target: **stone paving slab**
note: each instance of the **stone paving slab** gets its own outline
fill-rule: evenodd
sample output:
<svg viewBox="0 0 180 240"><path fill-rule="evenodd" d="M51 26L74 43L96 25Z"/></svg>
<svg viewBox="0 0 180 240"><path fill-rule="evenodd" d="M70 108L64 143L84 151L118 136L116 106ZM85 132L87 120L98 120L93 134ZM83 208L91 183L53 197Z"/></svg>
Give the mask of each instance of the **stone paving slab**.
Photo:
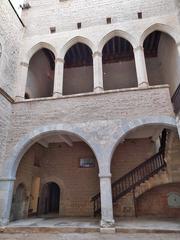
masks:
<svg viewBox="0 0 180 240"><path fill-rule="evenodd" d="M179 240L180 238L180 234L123 234L125 233L117 234L119 233L113 234L91 233L81 234L76 233L64 234L47 234L49 233L43 234L32 234L34 233L29 234L25 233L27 234L0 234L0 239L3 240L38 240L42 239L47 240Z"/></svg>
<svg viewBox="0 0 180 240"><path fill-rule="evenodd" d="M164 218L145 218L139 217L137 218L118 218L116 221L116 228L117 232L137 232L141 233L143 232L166 233L180 233L180 219Z"/></svg>

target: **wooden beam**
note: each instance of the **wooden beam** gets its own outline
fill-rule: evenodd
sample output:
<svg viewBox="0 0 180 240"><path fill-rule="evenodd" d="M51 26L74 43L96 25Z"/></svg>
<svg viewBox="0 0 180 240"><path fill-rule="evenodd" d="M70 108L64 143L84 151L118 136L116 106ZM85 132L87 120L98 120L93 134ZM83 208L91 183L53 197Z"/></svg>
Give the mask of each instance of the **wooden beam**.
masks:
<svg viewBox="0 0 180 240"><path fill-rule="evenodd" d="M73 147L73 143L69 136L65 135L58 135L59 138L66 143L69 147Z"/></svg>
<svg viewBox="0 0 180 240"><path fill-rule="evenodd" d="M42 139L39 141L37 142L42 146L46 148L48 148L49 143L46 141L46 140Z"/></svg>

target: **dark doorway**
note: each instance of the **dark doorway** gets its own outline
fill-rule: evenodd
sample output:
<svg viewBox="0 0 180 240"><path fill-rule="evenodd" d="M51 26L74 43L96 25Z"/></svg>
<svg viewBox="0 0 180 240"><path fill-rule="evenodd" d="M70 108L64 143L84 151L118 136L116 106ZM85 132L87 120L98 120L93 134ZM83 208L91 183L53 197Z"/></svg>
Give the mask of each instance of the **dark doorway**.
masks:
<svg viewBox="0 0 180 240"><path fill-rule="evenodd" d="M59 213L60 197L60 190L59 186L55 183L54 182L50 182L50 183L45 184L42 189L41 196L40 200L39 211L41 214L58 213Z"/></svg>
<svg viewBox="0 0 180 240"><path fill-rule="evenodd" d="M26 217L26 202L27 198L26 193L26 189L23 183L19 184L16 190L15 194L13 198L12 204L11 215L11 219L14 220L22 219Z"/></svg>

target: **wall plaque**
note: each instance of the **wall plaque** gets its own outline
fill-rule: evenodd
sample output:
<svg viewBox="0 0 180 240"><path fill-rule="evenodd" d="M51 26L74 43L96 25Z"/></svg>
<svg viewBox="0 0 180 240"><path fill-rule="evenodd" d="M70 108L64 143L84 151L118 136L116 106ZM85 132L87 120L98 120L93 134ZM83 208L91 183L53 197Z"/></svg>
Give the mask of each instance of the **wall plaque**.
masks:
<svg viewBox="0 0 180 240"><path fill-rule="evenodd" d="M171 208L180 208L180 193L174 192L170 192L168 195L168 206Z"/></svg>

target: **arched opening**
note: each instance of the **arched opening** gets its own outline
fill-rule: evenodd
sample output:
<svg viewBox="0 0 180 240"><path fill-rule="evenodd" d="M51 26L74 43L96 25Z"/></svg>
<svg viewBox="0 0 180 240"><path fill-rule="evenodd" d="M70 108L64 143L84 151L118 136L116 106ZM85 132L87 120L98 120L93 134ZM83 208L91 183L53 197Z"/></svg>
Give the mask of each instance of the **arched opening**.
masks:
<svg viewBox="0 0 180 240"><path fill-rule="evenodd" d="M167 168L166 149L168 137L169 130L164 129L164 125L145 125L131 131L125 136L123 140L119 143L114 152L111 163L112 183L112 190L114 206L114 215L117 217L134 217L138 215L136 201L139 195L144 192L147 191L154 185L162 184L167 182L167 174L166 170Z"/></svg>
<svg viewBox="0 0 180 240"><path fill-rule="evenodd" d="M116 36L111 39L104 45L102 53L103 69L103 76L104 88L105 90L118 89L126 88L137 87L137 78L135 64L133 48L129 41L123 38Z"/></svg>
<svg viewBox="0 0 180 240"><path fill-rule="evenodd" d="M26 217L27 199L27 194L25 186L23 183L20 183L17 187L13 196L11 211L11 219L13 220L24 219L22 218Z"/></svg>
<svg viewBox="0 0 180 240"><path fill-rule="evenodd" d="M25 97L27 100L26 95L28 94L29 98L33 98L50 97L53 95L54 79L55 61L55 57L53 52L48 49L44 48L42 48L35 53L30 60L29 65L27 80L26 87L26 93Z"/></svg>
<svg viewBox="0 0 180 240"><path fill-rule="evenodd" d="M19 181L23 181L27 188L26 204L23 218L40 216L49 214L53 217L54 213L59 216L74 217L93 217L93 206L91 199L99 190L98 165L95 155L91 149L78 135L64 131L62 132L57 132L52 131L40 138L39 136L33 140L33 144L23 156L17 169L14 187L14 193Z"/></svg>
<svg viewBox="0 0 180 240"><path fill-rule="evenodd" d="M60 190L59 186L56 183L52 182L48 182L50 183L46 183L42 188L40 196L39 205L39 210L38 210L40 214L59 214L60 204Z"/></svg>
<svg viewBox="0 0 180 240"><path fill-rule="evenodd" d="M86 45L82 43L77 43L71 47L66 53L65 58L64 69L63 90L63 95L68 95L81 93L92 92L93 90L93 67L92 50Z"/></svg>
<svg viewBox="0 0 180 240"><path fill-rule="evenodd" d="M164 84L169 84L171 96L173 95L180 81L179 78L180 71L179 68L180 62L177 49L176 43L174 39L168 34L164 32L158 31L154 31L148 35L144 41L144 51L146 62L147 71L149 83L150 86Z"/></svg>

